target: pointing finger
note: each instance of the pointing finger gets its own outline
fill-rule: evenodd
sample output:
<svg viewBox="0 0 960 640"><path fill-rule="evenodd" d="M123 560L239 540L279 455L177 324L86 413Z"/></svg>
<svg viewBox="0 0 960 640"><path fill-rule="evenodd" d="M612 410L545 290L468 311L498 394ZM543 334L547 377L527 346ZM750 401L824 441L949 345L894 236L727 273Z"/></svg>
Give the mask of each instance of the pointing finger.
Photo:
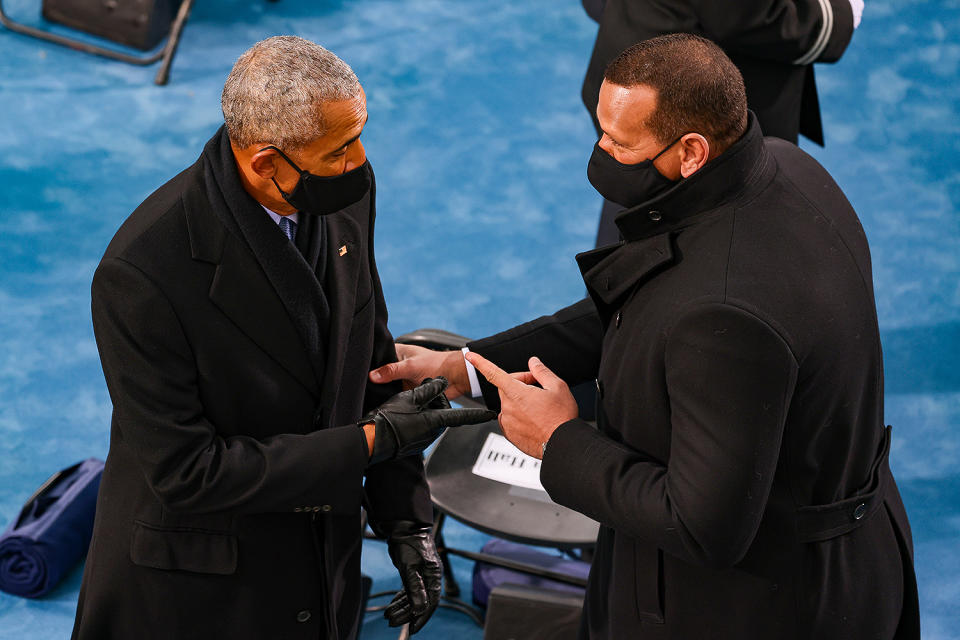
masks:
<svg viewBox="0 0 960 640"><path fill-rule="evenodd" d="M487 409L461 408L454 409L450 409L440 410L438 413L442 414L442 424L446 427L454 427L474 424L478 424L492 420L498 416L496 412Z"/></svg>
<svg viewBox="0 0 960 640"><path fill-rule="evenodd" d="M482 356L474 352L466 352L465 357L488 381L499 389L505 391L520 383L514 379L502 369Z"/></svg>

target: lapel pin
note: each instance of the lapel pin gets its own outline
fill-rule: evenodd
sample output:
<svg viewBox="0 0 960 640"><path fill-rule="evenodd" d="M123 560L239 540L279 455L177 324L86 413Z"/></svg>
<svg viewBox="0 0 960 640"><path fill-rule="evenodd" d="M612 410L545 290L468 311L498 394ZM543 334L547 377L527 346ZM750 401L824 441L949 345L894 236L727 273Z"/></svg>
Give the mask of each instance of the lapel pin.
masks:
<svg viewBox="0 0 960 640"><path fill-rule="evenodd" d="M338 252L340 257L346 255L347 251L347 247L348 246L344 245L339 248L339 252Z"/></svg>

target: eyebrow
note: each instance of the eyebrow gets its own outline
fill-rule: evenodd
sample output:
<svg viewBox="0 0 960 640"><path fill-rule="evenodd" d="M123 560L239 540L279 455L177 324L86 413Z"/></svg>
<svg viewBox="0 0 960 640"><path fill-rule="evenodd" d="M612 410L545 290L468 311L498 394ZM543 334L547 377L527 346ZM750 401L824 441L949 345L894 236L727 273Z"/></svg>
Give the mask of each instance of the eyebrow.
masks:
<svg viewBox="0 0 960 640"><path fill-rule="evenodd" d="M343 143L342 145L334 150L333 153L336 153L344 149L359 139L362 133L362 130L365 126L369 118L369 113L367 113L362 125L361 126L361 132L352 138Z"/></svg>

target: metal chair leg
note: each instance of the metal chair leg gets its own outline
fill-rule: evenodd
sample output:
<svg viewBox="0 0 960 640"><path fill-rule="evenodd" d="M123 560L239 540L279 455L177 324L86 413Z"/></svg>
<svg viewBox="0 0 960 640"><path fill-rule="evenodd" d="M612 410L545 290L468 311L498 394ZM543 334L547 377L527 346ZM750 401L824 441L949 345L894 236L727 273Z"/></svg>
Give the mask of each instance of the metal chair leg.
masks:
<svg viewBox="0 0 960 640"><path fill-rule="evenodd" d="M154 81L156 85L162 86L167 84L169 77L169 73L173 58L176 52L182 33L184 27L192 7L194 0L183 0L180 6L177 14L171 26L171 30L163 50L163 61Z"/></svg>
<svg viewBox="0 0 960 640"><path fill-rule="evenodd" d="M162 59L164 62L155 79L156 84L163 85L168 82L169 70L185 24L194 0L183 0L176 17L171 26L171 31L162 50L149 55L135 56L46 31L16 22L6 15L0 0L0 24L12 31L89 54L140 66L148 66Z"/></svg>
<svg viewBox="0 0 960 640"><path fill-rule="evenodd" d="M445 543L443 538L442 529L446 515L442 512L436 510L433 533L437 550L443 565L444 587L444 594L450 598L459 598L461 591L458 583L454 575Z"/></svg>

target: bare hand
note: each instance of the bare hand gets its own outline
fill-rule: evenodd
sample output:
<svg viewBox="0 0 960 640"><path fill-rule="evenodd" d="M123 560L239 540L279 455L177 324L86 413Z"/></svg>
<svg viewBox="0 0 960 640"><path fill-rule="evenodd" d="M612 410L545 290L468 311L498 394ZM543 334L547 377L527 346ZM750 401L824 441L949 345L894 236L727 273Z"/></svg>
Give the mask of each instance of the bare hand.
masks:
<svg viewBox="0 0 960 640"><path fill-rule="evenodd" d="M401 379L406 390L417 386L426 378L444 377L450 382L445 392L447 399L454 399L470 391L470 384L462 353L458 351L435 351L414 345L396 344L398 362L385 365L370 372L369 377L372 382L382 384Z"/></svg>
<svg viewBox="0 0 960 640"><path fill-rule="evenodd" d="M566 383L535 357L529 359L530 371L511 375L476 353L470 352L465 356L489 382L498 388L501 402L501 412L498 419L505 436L523 452L538 459L542 457L542 445L547 441L558 426L578 416L578 407ZM540 387L532 386L535 381Z"/></svg>

